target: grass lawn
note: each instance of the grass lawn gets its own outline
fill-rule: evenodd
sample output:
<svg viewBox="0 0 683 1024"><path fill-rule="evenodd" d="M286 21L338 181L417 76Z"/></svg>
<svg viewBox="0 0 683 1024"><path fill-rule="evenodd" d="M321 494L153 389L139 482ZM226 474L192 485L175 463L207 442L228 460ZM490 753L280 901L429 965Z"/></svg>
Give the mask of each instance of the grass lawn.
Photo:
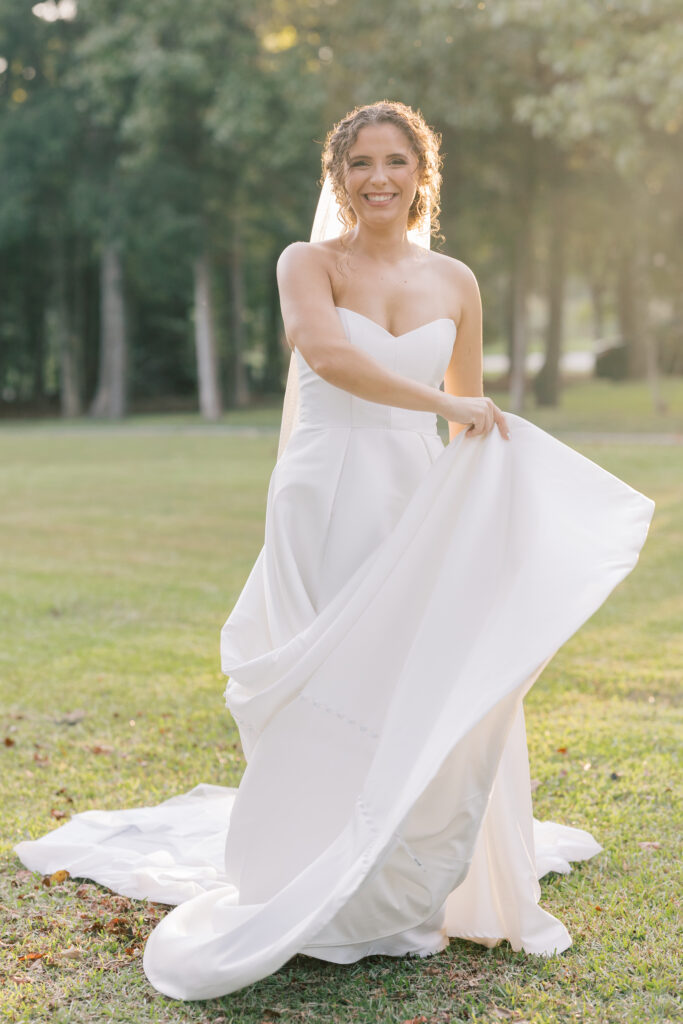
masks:
<svg viewBox="0 0 683 1024"><path fill-rule="evenodd" d="M566 924L575 942L565 954L545 959L454 940L446 952L427 959L372 958L342 967L299 956L263 982L221 1000L190 1004L168 1000L150 987L141 968L143 940L166 908L121 898L92 883L71 879L50 883L24 870L11 848L21 838L38 837L76 811L153 804L202 781L236 786L244 769L237 734L224 705L218 654L219 632L262 545L266 489L276 450L275 435L247 438L212 431L133 433L128 427L54 432L14 425L0 430L2 561L0 595L3 643L0 658L2 793L2 913L0 1022L207 1022L229 1024L356 1022L634 1022L673 1021L677 1016L675 748L675 695L681 664L683 545L683 450L679 447L581 444L582 452L656 500L658 508L639 564L596 614L558 653L525 701L536 816L591 829L606 849L565 876L549 874L542 881L542 904Z"/></svg>
<svg viewBox="0 0 683 1024"><path fill-rule="evenodd" d="M579 380L567 382L561 394L559 405L553 408L537 407L530 388L522 415L544 429L556 434L579 432L636 433L665 433L683 435L683 377L663 377L661 383L662 396L668 410L663 414L654 414L648 386L642 381ZM226 410L215 430L221 426L278 430L280 424L282 401L281 396L267 396L245 409ZM153 432L207 430L197 413L148 414L130 415L122 425L114 424L117 432L128 430ZM0 432L18 428L29 431L89 432L106 429L110 425L85 419L69 421L39 419L25 422L0 419ZM497 387L495 382L484 381L484 392L504 410L509 408L508 394ZM448 433L445 421L438 416L439 428L445 440Z"/></svg>

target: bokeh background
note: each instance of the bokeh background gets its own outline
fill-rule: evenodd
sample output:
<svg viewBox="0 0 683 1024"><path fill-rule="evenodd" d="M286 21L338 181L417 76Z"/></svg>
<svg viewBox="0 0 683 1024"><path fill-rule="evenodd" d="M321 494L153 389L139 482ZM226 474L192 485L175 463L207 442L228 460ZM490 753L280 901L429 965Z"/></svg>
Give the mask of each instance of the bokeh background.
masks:
<svg viewBox="0 0 683 1024"><path fill-rule="evenodd" d="M681 1019L678 790L683 650L683 362L680 240L683 226L683 20L679 0L94 0L0 0L0 924L0 1020L20 1024L453 1024L666 1024ZM438 958L369 958L344 968L300 955L271 977L221 1000L176 1003L151 989L142 969L143 944L167 906L125 898L87 880L24 871L13 844L57 828L76 812L153 805L203 783L237 786L246 767L236 727L224 706L218 637L261 548L287 365L275 276L276 259L288 242L308 238L318 196L321 146L328 128L356 104L384 98L410 102L443 136L442 249L473 267L483 293L485 393L546 429L657 502L654 519L636 570L557 653L525 701L535 817L590 830L605 849L599 856L542 879L542 906L566 924L574 944L562 957L539 958L457 939Z"/></svg>
<svg viewBox="0 0 683 1024"><path fill-rule="evenodd" d="M636 404L651 426L678 427L683 353L680 238L683 226L683 19L679 0L376 0L371 4L327 0L107 0L0 0L0 415L120 418L133 413L186 412L217 420L229 410L258 409L276 421L288 364L275 280L276 257L290 241L308 238L318 194L321 144L329 127L356 104L389 97L415 105L443 136L442 250L471 265L481 285L485 319L485 381L514 412L562 404L564 391L600 377L614 388L586 392L589 403L616 402L625 429Z"/></svg>

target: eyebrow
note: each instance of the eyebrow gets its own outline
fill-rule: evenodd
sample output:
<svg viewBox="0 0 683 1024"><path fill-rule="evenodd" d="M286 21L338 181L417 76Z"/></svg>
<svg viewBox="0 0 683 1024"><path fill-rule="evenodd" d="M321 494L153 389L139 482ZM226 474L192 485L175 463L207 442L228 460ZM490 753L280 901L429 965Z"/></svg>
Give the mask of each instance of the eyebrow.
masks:
<svg viewBox="0 0 683 1024"><path fill-rule="evenodd" d="M360 159L370 159L369 155L361 154L356 154L352 156L350 154L348 157L349 160ZM404 152L398 152L396 153L387 154L389 158L398 156L407 158L408 154Z"/></svg>

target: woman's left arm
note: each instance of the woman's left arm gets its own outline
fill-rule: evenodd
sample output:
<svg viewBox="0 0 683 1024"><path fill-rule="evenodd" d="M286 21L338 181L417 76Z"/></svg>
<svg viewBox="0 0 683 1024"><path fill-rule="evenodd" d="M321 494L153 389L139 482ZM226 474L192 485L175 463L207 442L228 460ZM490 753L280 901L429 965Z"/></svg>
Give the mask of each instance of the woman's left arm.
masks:
<svg viewBox="0 0 683 1024"><path fill-rule="evenodd" d="M482 308L478 284L474 273L461 261L453 260L449 270L452 276L451 288L460 299L460 315L457 321L457 332L451 358L444 377L444 391L455 396L483 397L483 353ZM449 440L453 440L461 431L467 429L466 425L449 422Z"/></svg>

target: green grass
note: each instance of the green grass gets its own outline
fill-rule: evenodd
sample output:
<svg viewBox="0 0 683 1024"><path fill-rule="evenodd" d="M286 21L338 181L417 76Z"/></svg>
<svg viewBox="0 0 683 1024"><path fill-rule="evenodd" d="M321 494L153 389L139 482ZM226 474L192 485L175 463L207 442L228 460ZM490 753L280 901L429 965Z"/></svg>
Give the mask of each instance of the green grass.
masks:
<svg viewBox="0 0 683 1024"><path fill-rule="evenodd" d="M661 382L662 397L667 407L666 413L655 414L652 409L652 400L647 385L640 381L617 381L597 380L568 382L563 389L558 407L536 407L532 396L527 396L524 416L549 432L560 434L565 432L652 433L673 433L683 435L683 377L665 377ZM508 396L492 387L484 390L503 410L509 407Z"/></svg>
<svg viewBox="0 0 683 1024"><path fill-rule="evenodd" d="M561 394L559 405L553 408L538 408L530 390L527 395L523 415L546 430L558 434L578 432L639 433L670 433L683 435L683 377L664 377L661 382L662 396L667 407L666 413L654 414L648 385L641 381L580 380L567 382ZM132 414L121 424L113 424L115 430L145 431L153 433L207 431L198 413L183 412L148 415ZM245 409L226 410L217 426L278 430L280 422L282 399L277 396L267 396ZM0 434L18 429L24 432L103 432L112 429L112 423L95 421L85 417L77 420L36 419L32 421L0 420ZM504 411L509 408L508 395L496 387L495 382L485 382L485 391ZM446 422L438 417L439 428L445 438L447 434Z"/></svg>
<svg viewBox="0 0 683 1024"><path fill-rule="evenodd" d="M219 632L262 545L266 487L275 456L276 437L244 438L215 432L138 434L112 428L60 434L14 427L0 431L2 563L0 593L3 644L0 653L1 744L3 826L0 885L2 909L0 1022L209 1022L213 1024L403 1022L577 1021L639 1024L676 1019L678 974L676 929L675 696L680 673L683 557L682 448L581 444L582 452L655 499L658 508L639 564L596 614L558 653L525 701L536 816L591 829L606 849L565 876L551 874L542 879L542 904L566 924L575 942L567 952L547 960L452 939L449 950L432 958L372 958L344 967L299 956L274 975L225 999L191 1004L168 1000L150 987L141 968L141 946L165 908L116 896L99 886L72 879L50 884L24 870L11 848L19 839L42 835L74 811L152 804L203 781L235 786L244 768L237 733L224 707L218 652Z"/></svg>

